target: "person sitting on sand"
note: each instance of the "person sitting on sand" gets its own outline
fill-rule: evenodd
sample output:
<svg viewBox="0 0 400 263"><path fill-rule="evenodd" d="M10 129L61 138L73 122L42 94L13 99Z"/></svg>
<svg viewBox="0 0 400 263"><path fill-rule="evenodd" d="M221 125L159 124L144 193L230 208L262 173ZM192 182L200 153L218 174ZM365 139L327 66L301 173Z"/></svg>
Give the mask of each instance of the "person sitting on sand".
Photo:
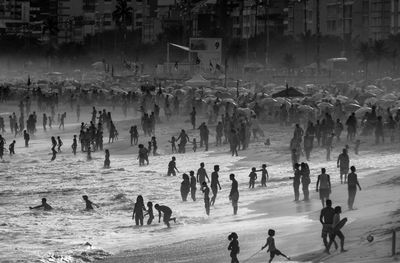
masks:
<svg viewBox="0 0 400 263"><path fill-rule="evenodd" d="M262 250L268 246L269 246L267 252L270 252L270 258L269 262L272 262L273 258L280 255L284 257L289 260L291 259L275 247L275 243L274 238L273 238L275 234L275 230L271 229L269 229L268 232L269 238L268 236L266 244L260 249Z"/></svg>
<svg viewBox="0 0 400 263"><path fill-rule="evenodd" d="M169 229L170 227L169 221L173 221L172 220L176 223L176 218L171 218L172 212L172 211L168 206L156 204L155 207L159 214L159 223L160 223L162 212L163 214L163 221L167 226Z"/></svg>
<svg viewBox="0 0 400 263"><path fill-rule="evenodd" d="M94 209L92 205L97 206L95 207L99 208L99 206L91 201L89 200L87 195L83 195L82 197L85 202L86 206L85 210L90 211L88 210L92 210Z"/></svg>
<svg viewBox="0 0 400 263"><path fill-rule="evenodd" d="M34 207L28 207L31 209L36 209L43 208L44 211L49 211L53 209L47 202L47 199L46 198L42 198L42 204Z"/></svg>

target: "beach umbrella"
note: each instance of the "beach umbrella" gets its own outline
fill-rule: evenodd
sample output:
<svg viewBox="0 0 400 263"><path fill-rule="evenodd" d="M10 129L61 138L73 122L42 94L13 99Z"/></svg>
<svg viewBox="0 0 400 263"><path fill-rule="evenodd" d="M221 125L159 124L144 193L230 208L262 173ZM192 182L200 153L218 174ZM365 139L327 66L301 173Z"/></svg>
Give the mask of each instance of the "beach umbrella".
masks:
<svg viewBox="0 0 400 263"><path fill-rule="evenodd" d="M270 98L264 98L258 103L262 106L271 106L278 105L279 103L276 99Z"/></svg>
<svg viewBox="0 0 400 263"><path fill-rule="evenodd" d="M353 103L349 104L348 104L344 106L347 112L348 111L353 112L359 109L360 107L361 109L361 106L357 104Z"/></svg>
<svg viewBox="0 0 400 263"><path fill-rule="evenodd" d="M232 94L231 94L227 92L216 92L215 95L216 96L223 99L226 98L231 98L233 97Z"/></svg>
<svg viewBox="0 0 400 263"><path fill-rule="evenodd" d="M341 95L338 95L336 98L336 100L339 100L341 102L345 102L349 101L349 98L345 96Z"/></svg>
<svg viewBox="0 0 400 263"><path fill-rule="evenodd" d="M375 105L377 103L378 99L374 97L369 97L371 98L367 98L364 102L364 104Z"/></svg>
<svg viewBox="0 0 400 263"><path fill-rule="evenodd" d="M310 112L314 111L314 108L308 105L301 105L297 108L299 111L306 112Z"/></svg>
<svg viewBox="0 0 400 263"><path fill-rule="evenodd" d="M387 94L386 94L381 97L382 100L389 100L396 101L398 98L395 94L391 93Z"/></svg>
<svg viewBox="0 0 400 263"><path fill-rule="evenodd" d="M355 115L358 117L362 117L366 114L364 113L371 112L372 109L369 107L364 107L366 106L362 107L355 111Z"/></svg>
<svg viewBox="0 0 400 263"><path fill-rule="evenodd" d="M331 103L326 102L322 102L317 105L318 107L318 108L322 109L326 109L328 108L330 109L334 107Z"/></svg>
<svg viewBox="0 0 400 263"><path fill-rule="evenodd" d="M376 104L381 107L383 108L387 108L395 105L396 103L396 101L392 100L385 100L381 99L379 100L378 100Z"/></svg>
<svg viewBox="0 0 400 263"><path fill-rule="evenodd" d="M280 97L274 99L279 103L279 105L285 104L285 105L290 107L291 105L291 104L287 99Z"/></svg>
<svg viewBox="0 0 400 263"><path fill-rule="evenodd" d="M366 87L366 91L371 92L377 94L384 92L383 90L374 85L370 85Z"/></svg>
<svg viewBox="0 0 400 263"><path fill-rule="evenodd" d="M222 100L222 102L227 103L233 104L233 105L237 106L237 104L234 99L230 98L226 98Z"/></svg>

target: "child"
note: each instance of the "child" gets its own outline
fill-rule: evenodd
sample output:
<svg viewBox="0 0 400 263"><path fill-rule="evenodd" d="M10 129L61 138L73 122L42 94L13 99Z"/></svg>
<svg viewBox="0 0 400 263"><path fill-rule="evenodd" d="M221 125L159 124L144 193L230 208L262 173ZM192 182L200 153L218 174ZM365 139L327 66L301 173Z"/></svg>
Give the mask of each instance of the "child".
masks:
<svg viewBox="0 0 400 263"><path fill-rule="evenodd" d="M147 208L147 212L148 213L144 214L149 216L147 223L147 225L151 225L152 222L154 218L153 210L153 206L152 202L148 202L147 204L148 210Z"/></svg>
<svg viewBox="0 0 400 263"><path fill-rule="evenodd" d="M265 164L263 164L262 167L262 169L255 171L257 172L261 171L262 173L261 185L262 187L266 187L266 181L269 180L269 175L267 169L266 170L267 165Z"/></svg>
<svg viewBox="0 0 400 263"><path fill-rule="evenodd" d="M276 250L275 243L274 238L273 238L275 234L275 230L271 229L269 229L268 232L269 238L268 236L266 244L260 249L262 250L268 246L269 246L267 252L270 252L270 258L269 262L271 263L276 254L278 256L280 255L284 257L289 260L290 260L290 258L281 252L277 249Z"/></svg>
<svg viewBox="0 0 400 263"><path fill-rule="evenodd" d="M107 150L106 148L105 153L104 168L110 168L110 153L108 149Z"/></svg>
<svg viewBox="0 0 400 263"><path fill-rule="evenodd" d="M148 143L148 149L147 147L148 154L150 154L152 150L152 143L150 140Z"/></svg>
<svg viewBox="0 0 400 263"><path fill-rule="evenodd" d="M228 240L231 241L227 249L231 251L230 255L232 260L231 259L231 263L239 263L239 261L236 255L240 253L240 249L238 239L238 235L234 232L233 232L228 236Z"/></svg>
<svg viewBox="0 0 400 263"><path fill-rule="evenodd" d="M358 139L357 141L356 139L355 146L355 154L358 155L359 151L359 147L361 143L362 142Z"/></svg>
<svg viewBox="0 0 400 263"><path fill-rule="evenodd" d="M169 162L168 167L167 176L172 176L170 175L176 176L176 172L175 172L176 170L179 174L179 170L176 167L176 158L173 156L171 161Z"/></svg>
<svg viewBox="0 0 400 263"><path fill-rule="evenodd" d="M16 141L14 139L13 141L9 146L9 151L10 155L16 154L15 153L15 151L14 150Z"/></svg>
<svg viewBox="0 0 400 263"><path fill-rule="evenodd" d="M249 175L250 180L249 181L249 188L254 188L255 182L257 179L256 169L257 168L253 167L251 173Z"/></svg>
<svg viewBox="0 0 400 263"><path fill-rule="evenodd" d="M176 140L174 136L172 136L171 141L167 141L170 143L171 143L172 151L172 153L176 153L177 152L176 145Z"/></svg>
<svg viewBox="0 0 400 263"><path fill-rule="evenodd" d="M98 209L99 207L98 205L94 203L89 200L87 195L83 195L82 197L86 204L86 206L85 210L90 211L88 210L93 210L93 206L91 205L95 205Z"/></svg>
<svg viewBox="0 0 400 263"><path fill-rule="evenodd" d="M195 138L193 138L193 143L192 141L193 147L193 151L196 152L197 148L197 143Z"/></svg>

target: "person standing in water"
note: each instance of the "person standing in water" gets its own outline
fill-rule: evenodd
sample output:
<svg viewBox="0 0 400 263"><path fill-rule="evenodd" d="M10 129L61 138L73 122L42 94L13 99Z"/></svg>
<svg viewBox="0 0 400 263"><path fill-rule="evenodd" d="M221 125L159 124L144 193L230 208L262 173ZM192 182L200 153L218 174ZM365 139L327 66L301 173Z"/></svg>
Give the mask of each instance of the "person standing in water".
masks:
<svg viewBox="0 0 400 263"><path fill-rule="evenodd" d="M238 206L239 194L238 187L238 183L236 179L234 174L230 174L230 180L232 181L231 190L229 196L229 200L231 200L233 208L233 214L235 215L237 214Z"/></svg>
<svg viewBox="0 0 400 263"><path fill-rule="evenodd" d="M134 219L137 227L140 223L141 226L143 226L143 222L144 216L143 211L146 211L146 209L144 205L144 201L142 196L140 195L138 195L134 207L132 217L132 219Z"/></svg>
<svg viewBox="0 0 400 263"><path fill-rule="evenodd" d="M15 146L16 142L14 139L13 141L9 146L9 153L10 155L14 155L15 153Z"/></svg>
<svg viewBox="0 0 400 263"><path fill-rule="evenodd" d="M95 207L99 208L99 206L91 201L89 200L87 195L83 195L82 197L85 202L86 206L85 210L89 211L94 209L92 205L97 206Z"/></svg>
<svg viewBox="0 0 400 263"><path fill-rule="evenodd" d="M238 239L238 235L234 232L233 232L228 236L228 240L230 241L229 247L228 245L228 250L230 250L231 263L239 263L237 256L240 252L240 249Z"/></svg>
<svg viewBox="0 0 400 263"><path fill-rule="evenodd" d="M329 199L329 196L331 192L331 188L330 177L327 173L326 175L326 170L325 168L321 168L321 174L319 175L318 176L316 187L316 191L319 192L320 199L323 207L324 207L326 200Z"/></svg>
<svg viewBox="0 0 400 263"><path fill-rule="evenodd" d="M104 168L110 168L110 153L108 149L107 150L106 148L105 153Z"/></svg>
<svg viewBox="0 0 400 263"><path fill-rule="evenodd" d="M87 161L91 161L92 160L91 153L91 148L89 145L87 148Z"/></svg>
<svg viewBox="0 0 400 263"><path fill-rule="evenodd" d="M130 133L130 142L131 146L136 145L137 145L138 141L138 132L136 124L135 126L131 126L129 133Z"/></svg>
<svg viewBox="0 0 400 263"><path fill-rule="evenodd" d="M337 168L340 168L340 176L341 184L343 184L343 175L344 177L344 183L348 182L347 181L347 177L349 170L349 166L350 162L349 157L347 150L348 149L343 149L342 153L338 156L337 164Z"/></svg>
<svg viewBox="0 0 400 263"><path fill-rule="evenodd" d="M51 152L52 150L52 156L51 161L54 161L56 158L57 152L54 147L53 149L52 147Z"/></svg>
<svg viewBox="0 0 400 263"><path fill-rule="evenodd" d="M267 246L269 247L267 251L268 252L270 252L270 258L269 263L271 263L275 256L282 256L289 260L291 259L275 247L275 242L274 238L275 234L275 230L271 229L269 229L268 232L269 237L268 237L265 245L263 246L262 246L261 250L265 249Z"/></svg>
<svg viewBox="0 0 400 263"><path fill-rule="evenodd" d="M202 183L206 181L206 177L207 179L207 181L210 182L210 180L204 167L206 165L203 163L204 162L200 163L200 167L197 172L197 181L200 185L201 187L202 185Z"/></svg>
<svg viewBox="0 0 400 263"><path fill-rule="evenodd" d="M299 201L299 194L300 196L299 190L301 175L300 168L299 170L300 165L297 163L295 163L294 166L294 177L290 177L288 178L293 179L293 184L294 194L295 198L294 201Z"/></svg>
<svg viewBox="0 0 400 263"><path fill-rule="evenodd" d="M59 135L57 138L58 144L57 142L58 148L58 152L61 152L61 147L63 144L62 140L61 139Z"/></svg>
<svg viewBox="0 0 400 263"><path fill-rule="evenodd" d="M192 109L192 112L190 114L191 123L194 131L196 128L196 111L194 106Z"/></svg>
<svg viewBox="0 0 400 263"><path fill-rule="evenodd" d="M77 145L77 135L74 135L73 138L73 142L71 146L73 154L74 154L74 156L76 155Z"/></svg>
<svg viewBox="0 0 400 263"><path fill-rule="evenodd" d="M25 143L25 147L29 147L29 145L30 135L26 132L28 131L24 130L23 135L23 136Z"/></svg>
<svg viewBox="0 0 400 263"><path fill-rule="evenodd" d="M148 215L149 217L147 223L147 225L151 225L152 222L154 218L153 209L153 204L152 202L148 202L147 205L147 213L144 214L144 216Z"/></svg>
<svg viewBox="0 0 400 263"><path fill-rule="evenodd" d="M170 175L176 176L176 172L175 172L176 170L179 174L179 171L176 166L176 158L173 156L171 161L169 162L168 167L167 176L172 176Z"/></svg>
<svg viewBox="0 0 400 263"><path fill-rule="evenodd" d="M214 171L211 175L211 188L213 195L213 196L211 199L211 205L213 206L215 203L218 191L218 187L220 191L221 189L221 187L219 181L219 174L218 176L219 169L219 165L215 165L214 167Z"/></svg>
<svg viewBox="0 0 400 263"><path fill-rule="evenodd" d="M42 204L34 207L29 207L29 209L36 209L43 208L44 211L49 211L53 209L47 202L47 199L46 198L42 198Z"/></svg>
<svg viewBox="0 0 400 263"><path fill-rule="evenodd" d="M249 175L249 188L254 188L255 182L257 179L256 169L257 168L253 167L251 173Z"/></svg>
<svg viewBox="0 0 400 263"><path fill-rule="evenodd" d="M187 201L187 197L190 191L190 181L189 177L185 172L182 176L183 181L181 182L181 186L180 190L182 199L183 202Z"/></svg>
<svg viewBox="0 0 400 263"><path fill-rule="evenodd" d="M163 214L163 222L168 226L166 227L170 228L170 224L169 223L170 221L174 221L176 224L176 218L171 218L172 212L172 210L167 206L156 204L155 207L159 214L159 223L160 223L162 212Z"/></svg>
<svg viewBox="0 0 400 263"><path fill-rule="evenodd" d="M209 217L210 211L210 199L209 195L210 191L209 187L208 187L206 182L203 182L202 185L201 189L204 195L204 201L206 213Z"/></svg>
<svg viewBox="0 0 400 263"><path fill-rule="evenodd" d="M350 171L351 169L351 173L348 176L348 206L350 210L353 210L353 206L357 190L357 186L361 192L361 187L358 181L356 170L355 166L351 166Z"/></svg>
<svg viewBox="0 0 400 263"><path fill-rule="evenodd" d="M309 186L311 182L310 176L310 172L309 167L307 163L302 162L301 164L301 168L300 172L301 176L301 181L304 198L304 201L309 201Z"/></svg>
<svg viewBox="0 0 400 263"><path fill-rule="evenodd" d="M263 164L262 167L262 169L258 170L256 170L256 172L260 172L260 171L262 172L261 185L262 187L266 187L267 186L266 183L269 178L269 175L267 169L266 170L267 165L265 164Z"/></svg>
<svg viewBox="0 0 400 263"><path fill-rule="evenodd" d="M197 181L195 176L194 175L194 171L190 171L190 189L191 197L193 201L196 201L196 196L197 186L196 188Z"/></svg>

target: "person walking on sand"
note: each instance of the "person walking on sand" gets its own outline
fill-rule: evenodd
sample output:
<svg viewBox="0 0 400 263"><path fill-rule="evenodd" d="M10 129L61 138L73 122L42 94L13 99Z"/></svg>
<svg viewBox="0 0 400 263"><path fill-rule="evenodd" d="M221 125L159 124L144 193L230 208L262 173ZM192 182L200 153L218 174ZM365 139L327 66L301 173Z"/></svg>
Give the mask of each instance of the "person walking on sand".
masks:
<svg viewBox="0 0 400 263"><path fill-rule="evenodd" d="M218 176L219 169L219 165L215 165L214 167L214 171L211 175L211 188L213 195L213 196L211 199L211 205L212 207L215 203L218 191L218 187L220 191L221 189L221 187L219 181L219 174Z"/></svg>
<svg viewBox="0 0 400 263"><path fill-rule="evenodd" d="M200 163L200 167L197 172L197 181L200 185L201 187L202 185L202 183L206 181L206 178L209 183L210 181L210 180L204 167L206 165L203 163L204 162Z"/></svg>
<svg viewBox="0 0 400 263"><path fill-rule="evenodd" d="M275 242L274 238L275 234L275 230L271 229L269 229L268 232L269 237L268 237L265 245L263 246L262 246L261 250L265 249L267 246L269 247L267 251L268 252L270 252L270 258L269 263L271 263L275 256L282 256L289 260L291 259L275 247Z"/></svg>
<svg viewBox="0 0 400 263"><path fill-rule="evenodd" d="M238 206L239 194L238 187L238 183L236 179L234 174L230 174L230 180L232 181L231 190L229 195L229 199L232 203L233 209L233 214L235 215L237 214Z"/></svg>
<svg viewBox="0 0 400 263"><path fill-rule="evenodd" d="M333 231L331 235L330 236L330 241L325 252L329 254L331 253L329 251L331 246L334 241L335 237L338 236L340 240L341 252L341 253L346 252L348 251L344 249L344 240L345 238L343 234L340 229L340 228L335 227L339 224L340 220L341 222L340 215L342 211L340 206L336 206L334 210L335 212L333 219L332 227Z"/></svg>
<svg viewBox="0 0 400 263"><path fill-rule="evenodd" d="M25 147L29 147L29 145L30 135L28 134L26 130L23 131L23 136L25 143Z"/></svg>
<svg viewBox="0 0 400 263"><path fill-rule="evenodd" d="M169 229L170 227L169 221L174 221L176 224L176 218L171 218L172 212L172 210L167 206L156 204L155 207L159 214L159 223L160 223L162 212L163 214L163 221L167 226Z"/></svg>
<svg viewBox="0 0 400 263"><path fill-rule="evenodd" d="M76 155L77 145L77 135L74 135L73 138L73 142L71 146L73 154L74 154L74 156Z"/></svg>
<svg viewBox="0 0 400 263"><path fill-rule="evenodd" d="M204 201L206 213L209 217L210 211L210 198L209 196L210 190L206 182L203 182L202 185L201 189L204 195Z"/></svg>
<svg viewBox="0 0 400 263"><path fill-rule="evenodd" d="M328 237L329 235L329 238L332 233L333 229L332 230L333 219L335 212L333 208L332 207L332 202L330 199L326 200L326 207L323 208L320 213L320 218L319 218L321 225L322 223L322 228L321 237L322 237L325 248L327 249L328 245ZM336 249L338 248L337 243L333 240Z"/></svg>
<svg viewBox="0 0 400 263"><path fill-rule="evenodd" d="M311 182L310 176L310 172L309 167L307 163L302 162L300 166L301 166L300 175L301 173L301 181L304 198L303 200L305 201L309 201L309 186Z"/></svg>
<svg viewBox="0 0 400 263"><path fill-rule="evenodd" d="M42 204L34 207L29 207L29 209L36 209L43 208L44 211L49 211L53 209L47 202L47 199L46 198L42 198Z"/></svg>
<svg viewBox="0 0 400 263"><path fill-rule="evenodd" d="M179 171L176 166L176 158L173 156L171 161L169 162L168 167L167 176L172 176L170 175L176 176L176 172L175 172L176 170L179 174Z"/></svg>
<svg viewBox="0 0 400 263"><path fill-rule="evenodd" d="M293 184L294 194L295 198L294 201L299 201L300 192L299 191L300 182L301 178L301 174L300 167L299 163L295 163L294 166L294 177L288 177L293 180Z"/></svg>
<svg viewBox="0 0 400 263"><path fill-rule="evenodd" d="M327 173L326 175L326 170L325 168L321 168L321 173L318 177L316 185L316 191L319 192L319 196L323 207L324 207L326 200L329 199L329 196L331 192L331 188L330 177Z"/></svg>
<svg viewBox="0 0 400 263"><path fill-rule="evenodd" d="M350 210L354 210L353 206L357 190L357 186L361 192L361 187L358 181L357 174L354 172L356 172L356 168L353 166L351 166L350 171L351 169L351 173L348 176L348 206Z"/></svg>
<svg viewBox="0 0 400 263"><path fill-rule="evenodd" d="M193 129L194 131L196 128L196 111L194 106L192 109L192 112L190 114L190 118Z"/></svg>
<svg viewBox="0 0 400 263"><path fill-rule="evenodd" d="M61 152L61 147L63 144L62 140L61 139L59 135L57 138L58 143L57 144L58 148L58 152Z"/></svg>
<svg viewBox="0 0 400 263"><path fill-rule="evenodd" d="M181 186L180 190L183 203L187 201L187 197L190 191L190 179L189 177L185 172L182 176L183 181L181 182Z"/></svg>
<svg viewBox="0 0 400 263"><path fill-rule="evenodd" d="M85 202L86 208L85 206L85 210L89 211L94 209L92 205L97 206L95 207L99 208L99 206L91 201L89 200L87 195L83 195L82 197Z"/></svg>
<svg viewBox="0 0 400 263"><path fill-rule="evenodd" d="M129 133L130 133L130 142L131 146L136 145L137 145L138 141L138 136L139 138L138 132L136 124L135 126L131 126Z"/></svg>
<svg viewBox="0 0 400 263"><path fill-rule="evenodd" d="M144 201L142 196L140 195L138 195L134 207L133 211L132 218L133 219L135 220L136 226L143 226L143 223L144 215L143 211L146 211L146 209L144 205Z"/></svg>
<svg viewBox="0 0 400 263"><path fill-rule="evenodd" d="M239 263L237 256L240 252L240 249L238 239L238 235L234 232L233 232L228 236L228 240L230 241L229 247L228 245L228 250L230 250L231 263Z"/></svg>
<svg viewBox="0 0 400 263"><path fill-rule="evenodd" d="M249 175L249 188L254 188L255 182L257 179L256 169L257 168L253 167L251 173Z"/></svg>
<svg viewBox="0 0 400 263"><path fill-rule="evenodd" d="M197 186L196 188L197 181L195 176L194 175L194 171L190 171L190 189L191 197L193 201L196 201L196 196Z"/></svg>
<svg viewBox="0 0 400 263"><path fill-rule="evenodd" d="M10 155L14 155L15 153L15 146L16 142L14 139L13 141L9 146L9 153Z"/></svg>
<svg viewBox="0 0 400 263"><path fill-rule="evenodd" d="M343 149L342 153L338 156L337 163L337 168L341 169L340 170L340 176L341 184L343 184L343 176L344 178L344 183L346 183L349 169L349 162L350 164L349 156L347 150L348 149Z"/></svg>

